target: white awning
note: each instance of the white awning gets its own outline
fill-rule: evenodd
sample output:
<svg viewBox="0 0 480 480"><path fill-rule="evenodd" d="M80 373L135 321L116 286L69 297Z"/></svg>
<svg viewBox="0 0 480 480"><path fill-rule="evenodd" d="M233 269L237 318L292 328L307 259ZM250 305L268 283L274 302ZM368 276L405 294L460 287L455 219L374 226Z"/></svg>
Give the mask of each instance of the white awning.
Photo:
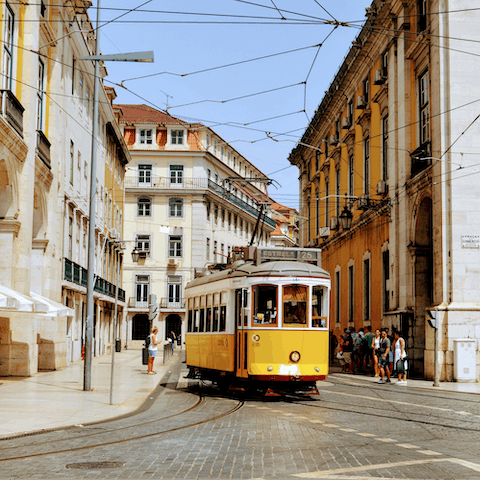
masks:
<svg viewBox="0 0 480 480"><path fill-rule="evenodd" d="M9 310L36 313L44 313L48 312L48 308L45 303L38 301L27 295L25 295L10 288L0 285L0 295L5 298L0 306ZM4 301L5 306L2 305Z"/></svg>
<svg viewBox="0 0 480 480"><path fill-rule="evenodd" d="M41 303L44 304L47 309L47 313L43 315L47 316L62 317L64 316L73 317L75 316L75 310L66 306L62 304L37 294L34 292L30 292L32 298Z"/></svg>

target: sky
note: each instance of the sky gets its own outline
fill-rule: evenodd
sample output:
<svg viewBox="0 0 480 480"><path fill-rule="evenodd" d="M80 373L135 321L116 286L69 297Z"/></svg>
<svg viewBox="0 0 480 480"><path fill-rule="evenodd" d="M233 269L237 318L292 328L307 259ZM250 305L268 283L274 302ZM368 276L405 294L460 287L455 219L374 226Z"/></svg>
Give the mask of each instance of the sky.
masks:
<svg viewBox="0 0 480 480"><path fill-rule="evenodd" d="M106 63L108 74L104 85L115 87L118 97L114 103L146 104L164 110L168 108L168 113L189 122L199 122L211 128L275 182L269 188L269 194L276 202L299 209L299 168L289 165L288 156L304 132L365 19L365 9L371 0L251 0L101 0L100 48L103 54L153 50L155 57L154 64L111 62ZM88 9L92 21L96 22L98 0ZM348 22L347 26L333 26L334 21Z"/></svg>

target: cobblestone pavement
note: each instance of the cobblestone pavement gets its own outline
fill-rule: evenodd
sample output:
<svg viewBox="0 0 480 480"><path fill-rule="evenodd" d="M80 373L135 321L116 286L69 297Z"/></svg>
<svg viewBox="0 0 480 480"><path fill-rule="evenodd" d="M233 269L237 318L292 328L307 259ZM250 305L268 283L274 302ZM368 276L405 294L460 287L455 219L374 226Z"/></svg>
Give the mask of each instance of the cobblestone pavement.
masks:
<svg viewBox="0 0 480 480"><path fill-rule="evenodd" d="M218 390L208 386L203 389L205 396L201 399L197 382L184 380L185 367L180 362L139 412L113 421L0 441L0 479L48 479L52 478L97 479L157 478L172 479L252 479L287 478L370 479L374 478L403 479L480 479L480 398L474 395L413 389L392 384L381 385L340 375L331 375L328 381L319 383L321 396L304 399L289 398L276 400L243 399L222 396Z"/></svg>

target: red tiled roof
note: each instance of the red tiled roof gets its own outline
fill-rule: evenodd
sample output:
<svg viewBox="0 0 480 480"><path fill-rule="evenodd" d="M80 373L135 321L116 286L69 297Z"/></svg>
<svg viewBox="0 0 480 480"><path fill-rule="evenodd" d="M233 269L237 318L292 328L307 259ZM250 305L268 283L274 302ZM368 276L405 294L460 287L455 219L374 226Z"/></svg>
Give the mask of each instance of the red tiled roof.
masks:
<svg viewBox="0 0 480 480"><path fill-rule="evenodd" d="M143 104L142 105L122 104L116 104L113 108L121 108L123 114L120 119L120 123L130 123L132 124L137 122L144 123L160 124L194 126L200 127L204 125L198 123L192 124L189 123L172 116L165 112Z"/></svg>

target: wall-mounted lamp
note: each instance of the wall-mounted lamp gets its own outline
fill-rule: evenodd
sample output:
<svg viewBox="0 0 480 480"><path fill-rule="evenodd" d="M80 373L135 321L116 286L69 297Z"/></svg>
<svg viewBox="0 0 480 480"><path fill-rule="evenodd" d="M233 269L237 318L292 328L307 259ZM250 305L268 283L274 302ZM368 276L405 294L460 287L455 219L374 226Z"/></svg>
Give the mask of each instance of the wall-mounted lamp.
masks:
<svg viewBox="0 0 480 480"><path fill-rule="evenodd" d="M133 251L132 252L132 259L134 263L138 263L139 257L140 257L140 253L136 247L135 247Z"/></svg>
<svg viewBox="0 0 480 480"><path fill-rule="evenodd" d="M339 220L343 230L350 230L352 223L353 219L353 215L349 208L345 205L342 212L339 217Z"/></svg>

